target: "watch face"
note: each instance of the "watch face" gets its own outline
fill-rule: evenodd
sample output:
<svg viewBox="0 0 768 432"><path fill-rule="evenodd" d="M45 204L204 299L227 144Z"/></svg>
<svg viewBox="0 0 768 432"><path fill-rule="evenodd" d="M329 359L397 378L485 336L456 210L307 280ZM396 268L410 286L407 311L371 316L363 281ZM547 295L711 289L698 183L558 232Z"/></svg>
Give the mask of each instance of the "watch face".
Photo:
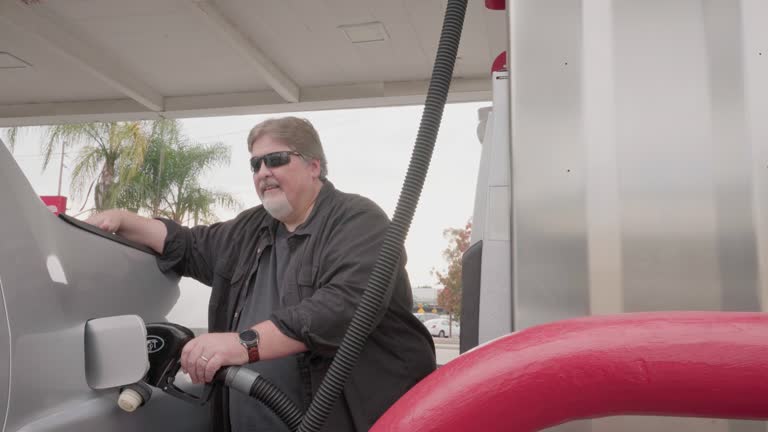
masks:
<svg viewBox="0 0 768 432"><path fill-rule="evenodd" d="M258 342L258 334L254 331L249 329L244 331L239 334L239 337L241 341L247 344L250 344Z"/></svg>

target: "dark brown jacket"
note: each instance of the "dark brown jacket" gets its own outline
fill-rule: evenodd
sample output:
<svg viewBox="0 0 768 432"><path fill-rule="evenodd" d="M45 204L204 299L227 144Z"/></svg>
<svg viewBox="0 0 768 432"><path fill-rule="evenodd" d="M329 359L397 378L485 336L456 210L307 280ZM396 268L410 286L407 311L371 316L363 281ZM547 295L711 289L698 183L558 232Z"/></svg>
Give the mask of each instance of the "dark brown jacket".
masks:
<svg viewBox="0 0 768 432"><path fill-rule="evenodd" d="M308 220L299 227L289 241L289 248L303 257L287 268L280 291L288 307L272 312L271 321L285 334L304 343L310 350L300 356L301 372L305 385L307 403L317 390L330 364L366 286L389 222L384 212L367 198L338 191L326 180ZM343 426L352 423L357 431L368 430L383 412L412 386L435 369L434 343L425 327L412 315L412 296L403 258L389 306L379 318L378 325L371 334L348 381L323 430L336 432L350 428ZM164 219L168 231L163 255L157 259L161 269L192 277L212 287L209 305L209 331L214 332L231 331L239 292L253 279L261 253L272 244L277 221L259 206L245 211L231 221L189 229ZM227 391L218 391L213 402L213 428L217 431L229 431Z"/></svg>

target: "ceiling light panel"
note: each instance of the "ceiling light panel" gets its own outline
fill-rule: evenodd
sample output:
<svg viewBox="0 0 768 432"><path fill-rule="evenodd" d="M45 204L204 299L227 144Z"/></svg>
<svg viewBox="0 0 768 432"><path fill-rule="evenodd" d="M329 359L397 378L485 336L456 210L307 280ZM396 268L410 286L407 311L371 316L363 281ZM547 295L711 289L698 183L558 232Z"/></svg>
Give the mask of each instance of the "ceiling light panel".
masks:
<svg viewBox="0 0 768 432"><path fill-rule="evenodd" d="M384 41L390 38L389 37L383 23L377 21L368 23L347 25L338 26L345 34L348 40L349 40L353 43L364 43Z"/></svg>

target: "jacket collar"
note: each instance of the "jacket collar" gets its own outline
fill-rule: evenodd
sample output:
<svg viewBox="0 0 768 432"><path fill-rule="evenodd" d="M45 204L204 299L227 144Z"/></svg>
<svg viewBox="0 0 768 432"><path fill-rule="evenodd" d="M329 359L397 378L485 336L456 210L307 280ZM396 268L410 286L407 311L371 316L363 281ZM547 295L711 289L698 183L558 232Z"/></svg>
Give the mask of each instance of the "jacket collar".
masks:
<svg viewBox="0 0 768 432"><path fill-rule="evenodd" d="M300 225L297 228L292 234L295 235L299 234L302 235L312 234L319 218L316 216L328 206L329 206L330 197L336 189L329 180L325 180L317 197L312 210L306 220Z"/></svg>

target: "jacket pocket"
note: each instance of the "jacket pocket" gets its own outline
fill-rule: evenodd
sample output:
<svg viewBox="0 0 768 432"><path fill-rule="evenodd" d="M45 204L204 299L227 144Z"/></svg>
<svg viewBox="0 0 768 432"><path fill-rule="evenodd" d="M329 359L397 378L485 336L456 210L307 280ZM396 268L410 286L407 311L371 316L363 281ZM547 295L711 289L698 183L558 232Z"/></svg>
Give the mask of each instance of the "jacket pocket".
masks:
<svg viewBox="0 0 768 432"><path fill-rule="evenodd" d="M211 293L208 306L209 327L209 331L224 331L229 330L229 321L233 312L229 300L234 293L232 288L242 276L244 273L242 270L238 272L237 266L234 260L222 258L215 262Z"/></svg>
<svg viewBox="0 0 768 432"><path fill-rule="evenodd" d="M297 277L297 281L299 300L310 297L314 294L316 287L316 279L318 270L318 266L314 265L303 265L299 271Z"/></svg>

